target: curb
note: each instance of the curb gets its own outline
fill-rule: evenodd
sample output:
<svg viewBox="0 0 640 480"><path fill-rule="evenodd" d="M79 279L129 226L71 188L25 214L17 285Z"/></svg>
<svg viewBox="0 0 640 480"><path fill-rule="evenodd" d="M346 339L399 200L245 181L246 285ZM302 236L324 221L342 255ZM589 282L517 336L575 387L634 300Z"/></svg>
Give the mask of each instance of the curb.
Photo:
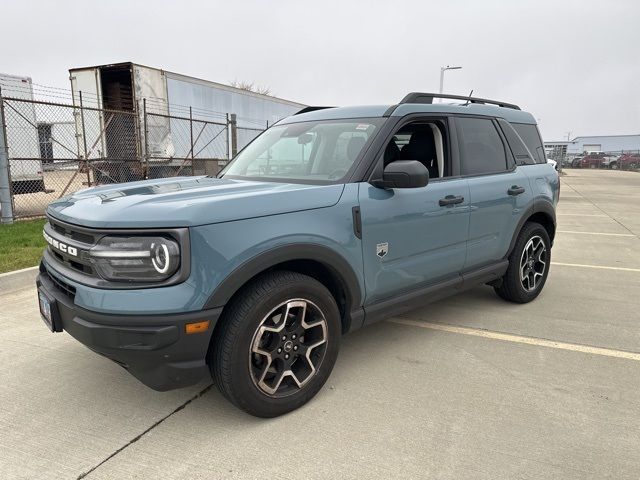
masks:
<svg viewBox="0 0 640 480"><path fill-rule="evenodd" d="M39 267L35 266L15 271L0 274L0 295L11 293L28 287L34 287L36 278L39 272Z"/></svg>

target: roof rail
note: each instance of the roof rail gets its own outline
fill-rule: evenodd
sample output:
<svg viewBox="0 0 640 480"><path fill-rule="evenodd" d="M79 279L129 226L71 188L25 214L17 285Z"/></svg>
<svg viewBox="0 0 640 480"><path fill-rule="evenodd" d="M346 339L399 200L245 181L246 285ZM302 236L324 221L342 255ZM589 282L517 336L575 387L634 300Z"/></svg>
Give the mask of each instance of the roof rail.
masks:
<svg viewBox="0 0 640 480"><path fill-rule="evenodd" d="M400 104L413 103L432 104L434 98L465 100L471 103L490 104L512 109L520 110L519 106L505 102L474 97L457 95L430 93L413 92L406 95L400 102Z"/></svg>
<svg viewBox="0 0 640 480"><path fill-rule="evenodd" d="M303 108L292 115L297 115L310 112L325 109L334 108L336 107L326 106L308 106Z"/></svg>

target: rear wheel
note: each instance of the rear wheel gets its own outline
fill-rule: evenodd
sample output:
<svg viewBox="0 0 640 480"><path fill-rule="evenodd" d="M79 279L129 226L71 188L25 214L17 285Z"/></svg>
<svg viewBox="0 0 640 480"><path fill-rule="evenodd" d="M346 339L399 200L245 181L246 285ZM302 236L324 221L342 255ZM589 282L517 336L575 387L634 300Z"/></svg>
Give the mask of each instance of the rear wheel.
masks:
<svg viewBox="0 0 640 480"><path fill-rule="evenodd" d="M509 256L509 266L499 286L494 287L497 294L503 299L517 303L526 303L531 301L539 295L547 279L551 255L550 239L546 229L540 224L533 222L528 222L522 228L512 252Z"/></svg>
<svg viewBox="0 0 640 480"><path fill-rule="evenodd" d="M341 332L339 312L335 300L327 289L313 278L293 272L280 271L266 274L249 283L226 309L210 353L209 362L214 381L227 399L250 414L261 417L273 417L286 413L303 405L315 395L327 380L337 357Z"/></svg>

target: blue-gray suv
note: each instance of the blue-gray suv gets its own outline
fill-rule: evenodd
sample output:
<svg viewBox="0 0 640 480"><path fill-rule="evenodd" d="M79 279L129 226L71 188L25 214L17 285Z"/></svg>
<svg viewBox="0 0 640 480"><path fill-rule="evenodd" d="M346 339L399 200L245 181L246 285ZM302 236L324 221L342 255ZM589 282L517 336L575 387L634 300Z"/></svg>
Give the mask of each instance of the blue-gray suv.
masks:
<svg viewBox="0 0 640 480"><path fill-rule="evenodd" d="M338 108L309 107L266 130L236 156L216 177L180 177L90 188L56 201L48 207L44 236L49 245L44 253L37 282L41 315L52 331L66 331L94 351L115 361L152 389L166 390L193 384L210 374L224 395L237 406L254 415L271 418L301 406L318 392L334 367L343 333L483 283L492 286L500 297L520 304L537 298L548 276L560 186L557 172L548 164L534 117L511 104L491 100L411 92L397 105Z"/></svg>

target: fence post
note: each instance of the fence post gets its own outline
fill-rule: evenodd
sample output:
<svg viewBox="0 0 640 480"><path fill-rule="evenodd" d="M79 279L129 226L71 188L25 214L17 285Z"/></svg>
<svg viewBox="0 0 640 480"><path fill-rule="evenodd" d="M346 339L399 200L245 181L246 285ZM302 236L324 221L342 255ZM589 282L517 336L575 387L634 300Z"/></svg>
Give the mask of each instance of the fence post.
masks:
<svg viewBox="0 0 640 480"><path fill-rule="evenodd" d="M237 153L237 125L236 114L230 114L230 122L231 144L231 154L230 159L235 157Z"/></svg>
<svg viewBox="0 0 640 480"><path fill-rule="evenodd" d="M1 218L0 220L2 224L8 224L13 223L14 219L12 199L12 193L9 161L5 119L4 110L4 102L2 96L1 87L0 89L0 200Z"/></svg>
<svg viewBox="0 0 640 480"><path fill-rule="evenodd" d="M566 153L564 154L563 155L562 150L560 150L560 154L558 160L559 165L558 166L558 170L559 174L562 174L563 166L564 160L565 162Z"/></svg>
<svg viewBox="0 0 640 480"><path fill-rule="evenodd" d="M148 129L147 117L146 98L143 98L143 117L144 139L144 165L143 170L144 178L147 179L149 174L149 166Z"/></svg>
<svg viewBox="0 0 640 480"><path fill-rule="evenodd" d="M136 100L134 107L134 124L136 140L136 159L142 167L142 137L141 120L140 101Z"/></svg>
<svg viewBox="0 0 640 480"><path fill-rule="evenodd" d="M82 91L79 91L79 101L80 105L81 121L83 141L84 155L83 154L87 177L87 183L89 187L91 186L90 171L89 162L87 156L88 151L87 150L86 130L85 125L84 110L83 106Z"/></svg>
<svg viewBox="0 0 640 480"><path fill-rule="evenodd" d="M194 157L194 150L193 129L193 123L192 108L190 105L189 110L190 131L190 147L191 155L192 161ZM192 162L192 170L193 168L193 161Z"/></svg>
<svg viewBox="0 0 640 480"><path fill-rule="evenodd" d="M226 136L225 134L226 140L226 149L227 161L231 159L230 138L230 116L227 112L226 117Z"/></svg>

